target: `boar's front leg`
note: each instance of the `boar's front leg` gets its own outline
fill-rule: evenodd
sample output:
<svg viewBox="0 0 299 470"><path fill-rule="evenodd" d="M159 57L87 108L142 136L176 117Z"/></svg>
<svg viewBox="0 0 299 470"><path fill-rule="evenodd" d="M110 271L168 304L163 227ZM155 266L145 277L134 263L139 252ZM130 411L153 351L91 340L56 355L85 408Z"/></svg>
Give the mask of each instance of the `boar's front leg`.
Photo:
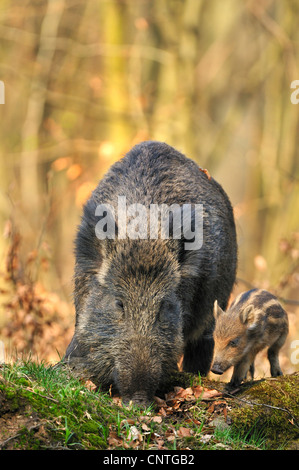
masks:
<svg viewBox="0 0 299 470"><path fill-rule="evenodd" d="M203 376L207 374L210 369L213 356L214 345L214 341L213 337L212 332L208 331L200 338L195 341L188 341L184 349L183 368L184 371L202 375Z"/></svg>

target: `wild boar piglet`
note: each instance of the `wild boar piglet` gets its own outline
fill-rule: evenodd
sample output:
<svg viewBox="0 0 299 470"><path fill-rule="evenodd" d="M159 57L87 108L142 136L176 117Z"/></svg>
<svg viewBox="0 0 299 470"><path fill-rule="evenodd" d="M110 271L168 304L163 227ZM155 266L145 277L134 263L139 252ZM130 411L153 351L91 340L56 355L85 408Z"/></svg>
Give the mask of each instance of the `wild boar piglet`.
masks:
<svg viewBox="0 0 299 470"><path fill-rule="evenodd" d="M233 374L229 386L238 386L246 377L249 370L252 380L254 376L254 361L258 352L267 347L267 353L270 364L271 377L282 375L279 360L279 351L285 342L288 332L288 319L287 314L276 297L269 292L259 289L253 289L239 295L225 313L219 306L216 299L214 306L215 325L214 336L215 345L213 362L211 371L216 374L222 374L231 367L234 367Z"/></svg>

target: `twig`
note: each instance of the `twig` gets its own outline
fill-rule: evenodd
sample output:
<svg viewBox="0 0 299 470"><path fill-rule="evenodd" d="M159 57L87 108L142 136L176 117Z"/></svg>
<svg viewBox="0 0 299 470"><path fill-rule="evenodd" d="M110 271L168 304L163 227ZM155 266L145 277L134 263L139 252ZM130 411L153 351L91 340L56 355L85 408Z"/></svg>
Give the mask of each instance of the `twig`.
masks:
<svg viewBox="0 0 299 470"><path fill-rule="evenodd" d="M21 435L20 431L19 433L15 434L12 436L3 441L0 441L0 449L2 449L9 441L17 438L17 437L21 436ZM36 429L45 423L45 421L43 421L39 423L34 425L27 429L29 432L35 429Z"/></svg>
<svg viewBox="0 0 299 470"><path fill-rule="evenodd" d="M43 395L32 390L26 387L20 387L19 385L19 388L21 388L29 392L39 396L39 397L44 398L53 402L57 404L59 404L59 401L51 397Z"/></svg>
<svg viewBox="0 0 299 470"><path fill-rule="evenodd" d="M30 388L19 385L16 384L5 378L0 376L0 380L4 381L2 382L7 382L12 385L16 388L18 389L25 390L33 394L37 395L42 398L44 398L53 402L57 404L59 404L59 401L51 397L43 395L30 389Z"/></svg>
<svg viewBox="0 0 299 470"><path fill-rule="evenodd" d="M263 403L259 403L251 401L245 400L244 398L240 398L226 391L222 391L222 392L224 395L228 395L229 397L237 400L249 405L254 406L261 406L286 412L292 418L293 422L292 424L297 428L299 429L299 424L297 424L297 422L295 418L290 411L284 408L279 407ZM217 389L215 386L214 388L217 390Z"/></svg>

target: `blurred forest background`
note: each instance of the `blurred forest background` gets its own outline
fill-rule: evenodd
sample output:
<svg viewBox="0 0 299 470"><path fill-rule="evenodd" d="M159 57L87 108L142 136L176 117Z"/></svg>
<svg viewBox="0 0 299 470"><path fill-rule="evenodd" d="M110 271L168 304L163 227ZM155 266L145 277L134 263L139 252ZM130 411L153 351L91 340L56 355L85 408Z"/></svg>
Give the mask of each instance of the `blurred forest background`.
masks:
<svg viewBox="0 0 299 470"><path fill-rule="evenodd" d="M57 361L64 353L74 329L74 310L72 302L73 240L84 202L111 164L122 157L135 143L148 139L165 141L193 159L223 185L234 206L238 234L239 254L238 282L234 294L254 286L265 288L287 300L283 305L289 313L290 334L282 353L282 368L289 373L299 368L291 359L299 332L299 106L291 102L291 82L299 78L299 2L295 0L77 0L2 0L0 7L0 78L5 84L5 104L0 106L0 224L0 340L5 343L7 354L30 353L48 361ZM260 373L269 375L269 367L262 354Z"/></svg>

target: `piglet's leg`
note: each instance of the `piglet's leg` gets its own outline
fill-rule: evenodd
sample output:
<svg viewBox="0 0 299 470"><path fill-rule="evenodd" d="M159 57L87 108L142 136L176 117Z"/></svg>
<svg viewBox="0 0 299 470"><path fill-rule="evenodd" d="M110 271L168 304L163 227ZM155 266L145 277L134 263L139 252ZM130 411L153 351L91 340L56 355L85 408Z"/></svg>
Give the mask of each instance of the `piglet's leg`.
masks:
<svg viewBox="0 0 299 470"><path fill-rule="evenodd" d="M267 353L270 364L271 377L275 377L281 375L283 375L279 362L279 351L285 342L288 333L288 329L286 327L285 330L280 336L269 348Z"/></svg>
<svg viewBox="0 0 299 470"><path fill-rule="evenodd" d="M251 361L247 359L244 359L234 367L233 375L229 384L231 386L239 386L241 383L246 377L246 376L251 364Z"/></svg>
<svg viewBox="0 0 299 470"><path fill-rule="evenodd" d="M267 354L270 364L271 377L276 377L282 375L283 375L282 371L280 367L278 354L281 346L280 341L276 341L268 350Z"/></svg>
<svg viewBox="0 0 299 470"><path fill-rule="evenodd" d="M251 377L251 380L255 379L254 378L254 370L255 372L254 362L252 362L250 366L249 372Z"/></svg>

